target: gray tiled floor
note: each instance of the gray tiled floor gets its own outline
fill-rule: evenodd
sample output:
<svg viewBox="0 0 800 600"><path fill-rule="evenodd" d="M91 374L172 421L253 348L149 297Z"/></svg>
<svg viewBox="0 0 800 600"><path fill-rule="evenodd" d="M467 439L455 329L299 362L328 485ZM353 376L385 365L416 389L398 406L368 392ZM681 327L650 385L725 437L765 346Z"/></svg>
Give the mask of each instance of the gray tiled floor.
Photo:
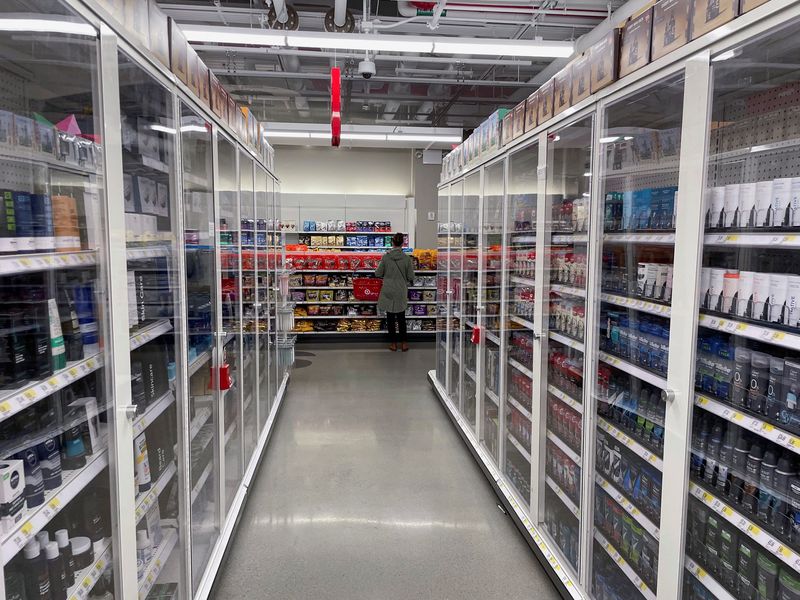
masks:
<svg viewBox="0 0 800 600"><path fill-rule="evenodd" d="M357 599L487 599L558 598L556 592L509 518L497 508L497 499L429 387L425 374L434 364L433 346L413 347L409 353L391 353L382 346L313 346L306 344L297 347L315 355L297 357L312 364L295 370L281 414L215 592L218 599L272 598Z"/></svg>

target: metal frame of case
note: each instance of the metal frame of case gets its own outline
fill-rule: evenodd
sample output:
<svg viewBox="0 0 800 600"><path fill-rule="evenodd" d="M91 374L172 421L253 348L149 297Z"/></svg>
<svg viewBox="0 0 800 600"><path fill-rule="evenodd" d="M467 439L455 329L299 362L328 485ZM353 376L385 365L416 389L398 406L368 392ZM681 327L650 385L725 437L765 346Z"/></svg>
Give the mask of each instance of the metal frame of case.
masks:
<svg viewBox="0 0 800 600"><path fill-rule="evenodd" d="M237 140L236 134L209 109L196 101L191 91L134 39L89 0L58 0L97 30L96 44L98 60L97 99L103 122L104 185L107 229L100 258L108 275L109 305L114 308L106 320L108 332L107 345L114 362L106 367L111 388L114 415L109 442L115 596L128 599L139 598L136 562L136 523L125 515L133 515L136 507L134 472L130 355L127 314L126 248L118 59L120 50L171 96L176 122L180 121L180 105L187 106L211 125L215 183L217 166L216 139L223 136L234 144L237 154L252 162L254 183L259 169L265 177L266 217L274 217L279 200L280 182L267 167L264 158ZM268 415L260 415L259 385L253 390L257 424L265 423L258 433L253 454L241 457L242 477L231 501L230 510L226 512L224 466L220 451L225 432L218 431L214 454L215 472L220 474L215 484L219 510L219 536L212 549L195 594L192 595L190 525L189 430L187 333L183 326L176 349L176 397L179 419L177 460L181 476L179 508L181 547L179 588L185 598L208 598L246 498L248 487L262 458L284 396L289 377L288 367L275 364L277 277L280 265L266 266L267 280L272 282L267 292L267 326L263 334L267 339L269 364L261 366L257 343L255 361L257 369L264 368L270 381L268 388L276 397L267 399ZM180 273L185 273L185 252L183 242L181 135L176 135L170 178L174 192L170 201L175 210L174 235L179 236L176 263ZM215 287L218 303L220 298L220 245L215 232ZM222 338L216 340L212 364L216 366L222 363ZM175 318L186 323L186 305L181 300ZM178 277L177 297L185 298L185 277ZM216 390L215 413L220 411L223 395ZM239 406L240 432L244 431L243 413ZM4 578L0 576L0 596L5 596ZM218 209L218 189L214 186L215 213ZM217 331L222 332L221 316L218 311ZM238 450L244 454L243 441Z"/></svg>
<svg viewBox="0 0 800 600"><path fill-rule="evenodd" d="M440 237L448 232L448 241L438 244L441 251L453 246L449 228L440 224L454 221L454 193L471 174L483 180L487 167L506 160L505 175L506 204L508 200L510 157L538 144L537 196L538 200L533 387L531 433L531 501L530 509L482 443L483 380L485 376L481 360L486 345L481 307L477 323L482 332L477 362L476 427L469 425L463 405L464 369L453 360L451 337L465 336L468 329L462 321L457 331L451 324L455 311L452 281L460 275L448 253L439 263L439 325L437 329L437 369L428 373L433 387L469 448L562 595L578 599L591 597L594 509L595 400L592 393L598 359L601 253L603 235L601 141L608 105L677 74L683 76L682 138L677 177L681 196L677 204L673 265L682 274L673 281L668 371L662 397L666 404L662 483L665 494L661 504L657 582L659 599L680 598L684 567L684 544L687 520L689 471L698 313L699 274L703 249L703 217L711 106L712 58L789 22L800 25L800 3L795 0L772 0L609 86L447 180L439 184ZM548 140L550 136L586 116L593 116L592 171L587 276L583 399L582 462L580 502L580 568L576 573L539 525L543 520L545 479L544 470L547 372L546 253L548 227L546 199ZM479 304L484 283L483 245L479 243ZM505 415L506 393L501 396L500 415ZM500 458L505 432L501 429ZM478 207L483 210L483 194ZM666 490L681 490L677 495Z"/></svg>

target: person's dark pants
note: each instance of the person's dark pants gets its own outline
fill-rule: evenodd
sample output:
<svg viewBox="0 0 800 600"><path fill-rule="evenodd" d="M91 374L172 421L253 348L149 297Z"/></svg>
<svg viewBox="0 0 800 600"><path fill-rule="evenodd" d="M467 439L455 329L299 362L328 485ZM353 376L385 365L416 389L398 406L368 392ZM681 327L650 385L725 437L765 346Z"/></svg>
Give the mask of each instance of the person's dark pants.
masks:
<svg viewBox="0 0 800 600"><path fill-rule="evenodd" d="M392 313L387 311L387 325L390 341L392 344L405 343L407 339L406 317L405 312ZM399 324L399 334L398 336L397 329Z"/></svg>

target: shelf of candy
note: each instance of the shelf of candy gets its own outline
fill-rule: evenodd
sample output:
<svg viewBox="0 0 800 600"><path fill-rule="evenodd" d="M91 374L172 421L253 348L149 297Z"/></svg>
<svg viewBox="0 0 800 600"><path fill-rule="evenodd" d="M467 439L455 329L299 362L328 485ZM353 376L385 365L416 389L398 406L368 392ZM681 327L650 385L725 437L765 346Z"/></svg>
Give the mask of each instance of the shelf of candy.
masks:
<svg viewBox="0 0 800 600"><path fill-rule="evenodd" d="M356 221L334 220L329 219L324 221L303 220L302 232L312 232L323 233L327 232L370 233L393 233L391 225L391 221Z"/></svg>
<svg viewBox="0 0 800 600"><path fill-rule="evenodd" d="M549 486L545 488L545 506L544 525L549 535L572 567L577 569L579 552L579 524L571 506L567 505L561 498L565 498L567 503L572 504L572 500L567 496L565 490L561 487L561 495Z"/></svg>
<svg viewBox="0 0 800 600"><path fill-rule="evenodd" d="M723 334L710 332L701 329L698 334L697 368L695 382L696 389L699 393L696 404L727 419L749 425L749 429L796 452L800 452L800 444L796 437L783 432L800 434L800 412L797 399L800 385L800 360L794 351L788 356L773 345L748 341L746 345L733 343L736 338Z"/></svg>
<svg viewBox="0 0 800 600"><path fill-rule="evenodd" d="M647 314L630 313L626 311L612 310L604 306L601 309L599 350L639 368L634 374L644 379L649 374L655 374L654 380L666 377L669 347L669 334L670 320L661 317Z"/></svg>
<svg viewBox="0 0 800 600"><path fill-rule="evenodd" d="M547 396L547 426L548 432L558 437L558 444L562 444L579 459L581 451L582 427L582 415L551 395Z"/></svg>
<svg viewBox="0 0 800 600"><path fill-rule="evenodd" d="M583 354L571 348L552 344L548 348L548 383L555 388L580 404L582 398L583 374Z"/></svg>
<svg viewBox="0 0 800 600"><path fill-rule="evenodd" d="M355 250L364 249L391 249L393 234L380 235L370 234L329 234L324 235L320 234L313 235L307 234L300 234L298 243L307 246L310 250L319 249L340 249L344 250L351 249ZM404 247L408 247L408 234L405 234Z"/></svg>
<svg viewBox="0 0 800 600"><path fill-rule="evenodd" d="M674 232L674 220L676 200L678 193L677 187L672 186L653 188L645 188L627 191L610 191L606 193L603 220L604 240L626 243L640 241L650 243L674 243L674 236L663 236L663 232ZM677 161L668 169L677 172ZM612 173L606 173L607 178Z"/></svg>
<svg viewBox="0 0 800 600"><path fill-rule="evenodd" d="M597 409L598 416L617 429L658 456L663 457L665 405L661 399L661 390L638 379L604 364L599 364L598 371L596 393Z"/></svg>

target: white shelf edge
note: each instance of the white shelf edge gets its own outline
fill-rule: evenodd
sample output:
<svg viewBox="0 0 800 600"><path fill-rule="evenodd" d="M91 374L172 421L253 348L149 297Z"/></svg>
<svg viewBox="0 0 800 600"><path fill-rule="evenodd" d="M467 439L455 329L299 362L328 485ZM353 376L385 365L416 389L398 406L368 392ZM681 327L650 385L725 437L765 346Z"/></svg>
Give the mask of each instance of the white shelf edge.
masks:
<svg viewBox="0 0 800 600"><path fill-rule="evenodd" d="M740 426L795 453L800 455L800 438L793 435L769 423L717 400L701 394L695 394L695 405L703 409Z"/></svg>
<svg viewBox="0 0 800 600"><path fill-rule="evenodd" d="M492 402L499 408L499 404L500 405L498 396L496 395L494 391L487 387L485 387L485 392L487 397L489 397Z"/></svg>
<svg viewBox="0 0 800 600"><path fill-rule="evenodd" d="M476 374L472 371L469 369L465 367L464 370L467 375L474 381L477 383L477 381Z"/></svg>
<svg viewBox="0 0 800 600"><path fill-rule="evenodd" d="M512 315L508 318L512 321L532 331L534 330L534 326L533 322L527 320L522 318L515 315Z"/></svg>
<svg viewBox="0 0 800 600"><path fill-rule="evenodd" d="M641 458L646 462L663 472L663 460L622 431L601 417L597 416L597 426L604 431L625 445L630 450Z"/></svg>
<svg viewBox="0 0 800 600"><path fill-rule="evenodd" d="M578 466L581 466L581 457L559 437L556 433L549 429L547 429L546 435L547 439L553 443L557 447L573 462Z"/></svg>
<svg viewBox="0 0 800 600"><path fill-rule="evenodd" d="M623 494L610 482L599 473L595 473L595 481L604 491L639 523L654 539L659 540L660 532L658 527L645 515Z"/></svg>
<svg viewBox="0 0 800 600"><path fill-rule="evenodd" d="M172 323L167 319L162 319L149 325L144 329L133 334L130 338L130 349L133 350L138 348L158 337L172 330Z"/></svg>
<svg viewBox="0 0 800 600"><path fill-rule="evenodd" d="M700 314L698 320L700 326L732 334L738 336L783 347L789 349L797 349L800 345L800 334L787 332L773 328L768 325L759 325L747 323L724 317L720 317L707 314Z"/></svg>
<svg viewBox="0 0 800 600"><path fill-rule="evenodd" d="M31 539L40 531L82 490L109 464L107 449L107 438L102 438L99 444L102 448L87 460L87 464L81 468L71 471L65 471L62 475L62 485L54 490L45 493L45 501L33 509L26 510L21 523L2 538L0 542L0 554L2 554L2 564L6 565L24 546Z"/></svg>
<svg viewBox="0 0 800 600"><path fill-rule="evenodd" d="M237 421L235 419L224 435L224 446L227 447L227 445L236 429L237 425Z"/></svg>
<svg viewBox="0 0 800 600"><path fill-rule="evenodd" d="M85 600L95 585L110 563L112 558L112 544L110 538L102 542L101 549L95 553L95 560L91 565L75 573L75 583L67 592L67 600Z"/></svg>
<svg viewBox="0 0 800 600"><path fill-rule="evenodd" d="M83 250L71 252L57 252L37 254L21 254L0 256L0 276L12 275L22 273L35 272L69 268L78 268L88 266L93 266L97 264L97 254L95 250Z"/></svg>
<svg viewBox="0 0 800 600"><path fill-rule="evenodd" d="M509 430L507 432L507 438L512 444L526 460L527 462L531 463L531 455Z"/></svg>
<svg viewBox="0 0 800 600"><path fill-rule="evenodd" d="M533 372L518 361L514 358L508 357L507 360L509 364L532 380L533 380Z"/></svg>
<svg viewBox="0 0 800 600"><path fill-rule="evenodd" d="M641 232L643 233L629 232L631 233L605 233L602 240L607 242L628 243L663 244L670 245L674 244L675 236L674 232L664 233Z"/></svg>
<svg viewBox="0 0 800 600"><path fill-rule="evenodd" d="M567 336L557 332L553 331L548 331L548 337L553 340L558 342L564 345L584 353L584 344Z"/></svg>
<svg viewBox="0 0 800 600"><path fill-rule="evenodd" d="M708 591L712 593L715 599L720 600L736 600L736 598L732 595L720 584L704 569L689 556L685 556L684 563L686 570L690 572Z"/></svg>
<svg viewBox="0 0 800 600"><path fill-rule="evenodd" d="M643 381L661 389L667 389L667 380L651 372L637 366L623 359L614 356L601 350L598 354L600 360L625 372Z"/></svg>
<svg viewBox="0 0 800 600"><path fill-rule="evenodd" d="M191 494L191 504L193 505L200 493L203 487L211 474L213 467L213 457L204 469L195 485L192 489Z"/></svg>
<svg viewBox="0 0 800 600"><path fill-rule="evenodd" d="M190 441L194 439L201 429L212 415L212 411L210 407L202 407L195 415L190 424Z"/></svg>
<svg viewBox="0 0 800 600"><path fill-rule="evenodd" d="M629 297L610 293L601 293L600 296L602 301L619 307L635 309L635 310L668 318L671 318L671 307L642 299Z"/></svg>
<svg viewBox="0 0 800 600"><path fill-rule="evenodd" d="M787 248L800 248L800 235L787 232L751 232L709 233L708 231L704 236L704 245L715 246L756 247L761 247L765 248L777 246Z"/></svg>
<svg viewBox="0 0 800 600"><path fill-rule="evenodd" d="M512 282L530 286L535 286L535 281L534 279L518 275L510 275L509 278Z"/></svg>
<svg viewBox="0 0 800 600"><path fill-rule="evenodd" d="M525 417L532 422L532 416L530 412L519 402L515 398L509 394L507 394L507 399L509 404L510 404Z"/></svg>
<svg viewBox="0 0 800 600"><path fill-rule="evenodd" d="M587 244L589 238L588 233L582 232L578 232L576 233L569 233L565 234L563 233L553 234L551 237L551 244L559 245L572 244Z"/></svg>
<svg viewBox="0 0 800 600"><path fill-rule="evenodd" d="M189 364L188 371L188 377L192 377L203 365L211 359L211 349L208 349L197 355L195 359Z"/></svg>
<svg viewBox="0 0 800 600"><path fill-rule="evenodd" d="M583 408L582 404L564 392L558 389L551 384L548 384L547 391L562 402L580 414L583 414Z"/></svg>
<svg viewBox="0 0 800 600"><path fill-rule="evenodd" d="M586 291L585 289L567 285L555 283L551 283L549 286L549 291L559 293L565 294L577 297L586 298Z"/></svg>
<svg viewBox="0 0 800 600"><path fill-rule="evenodd" d="M165 528L162 540L158 547L154 548L151 559L139 583L138 590L139 600L145 600L153 586L157 580L163 568L177 543L178 537L177 531L172 528Z"/></svg>
<svg viewBox="0 0 800 600"><path fill-rule="evenodd" d="M485 334L487 339L498 345L500 345L501 341L499 337L487 329L486 331L485 329Z"/></svg>
<svg viewBox="0 0 800 600"><path fill-rule="evenodd" d="M742 532L774 555L783 562L796 571L800 571L800 556L793 550L735 510L718 498L690 480L689 485L689 493L734 525Z"/></svg>
<svg viewBox="0 0 800 600"><path fill-rule="evenodd" d="M175 401L175 397L170 389L155 402L148 406L144 413L133 422L133 433L134 437L138 436L168 407Z"/></svg>
<svg viewBox="0 0 800 600"><path fill-rule="evenodd" d="M580 516L580 512L578 508L575 504L560 487L549 475L546 475L546 483L566 507L572 515L579 519Z"/></svg>
<svg viewBox="0 0 800 600"><path fill-rule="evenodd" d="M638 575L610 542L605 537L601 532L595 530L595 538L600 545L607 553L613 562L615 562L620 569L631 582L642 594L646 600L656 600L656 595Z"/></svg>

